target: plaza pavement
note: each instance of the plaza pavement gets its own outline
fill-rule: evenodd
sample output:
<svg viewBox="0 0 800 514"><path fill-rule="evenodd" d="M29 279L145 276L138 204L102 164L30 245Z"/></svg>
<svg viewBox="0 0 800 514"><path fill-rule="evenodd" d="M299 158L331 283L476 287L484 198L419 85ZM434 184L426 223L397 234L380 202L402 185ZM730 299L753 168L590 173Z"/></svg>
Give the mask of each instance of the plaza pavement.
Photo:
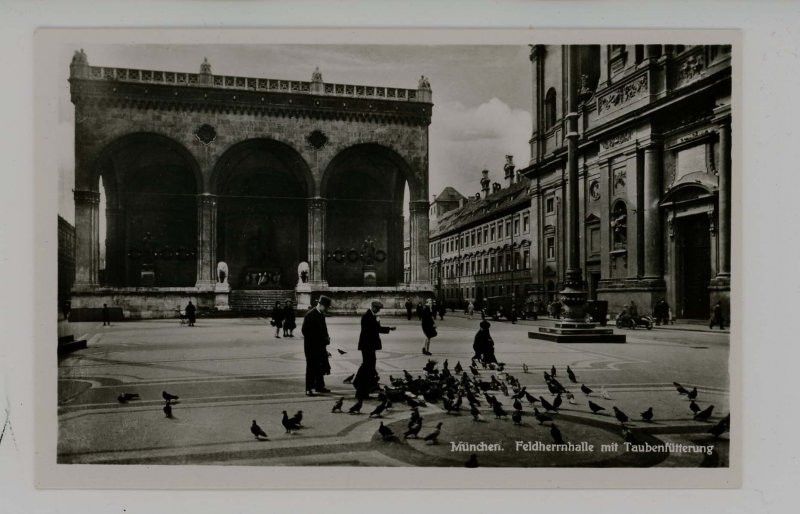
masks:
<svg viewBox="0 0 800 514"><path fill-rule="evenodd" d="M431 432L438 421L444 422L438 446L402 437L384 443L376 433L380 420L367 417L378 401L366 401L361 415L346 414L355 390L342 379L355 372L361 360L357 347L359 320L355 317L328 318L332 372L326 379L332 393L309 398L304 395L304 354L299 327L294 338L276 338L266 319L199 319L196 327L181 326L176 320L125 322L104 328L100 323L73 323L76 337L84 334L90 346L59 360L58 461L64 463L119 463L278 465L463 466L471 451L452 451L451 442L500 442L503 451L479 453L480 466L534 467L539 466L725 466L728 461L728 433L717 439L706 431L729 411L729 333L685 330L626 331L627 344L561 344L529 339L526 332L550 321L520 323L494 322L491 329L499 361L535 395L551 400L542 375L555 364L560 382L575 393L576 406L564 401L560 413L553 416L567 442L611 445L603 452L517 451L516 441L552 443L548 425L539 425L526 401L523 422L519 427L509 419L496 419L484 400L481 421L474 421L467 411L447 415L439 402L420 409L424 424L420 436ZM429 358L421 354L423 339L417 319L384 317L383 324L399 327L384 338L377 365L383 383L407 370L416 377ZM440 364L447 357L451 371L458 360L466 370L472 351L472 340L479 321L448 315L438 322L439 335L432 343L433 358ZM630 427L639 442L714 445L710 455L662 451L639 453L625 451L620 427L610 407L617 406L631 417ZM710 422L693 421L686 397L677 394L672 381L699 388L698 405L715 405ZM410 408L397 403L383 415L383 422L401 435L405 431ZM304 410L303 429L287 435L281 424L281 411ZM162 389L181 397L170 420L163 415ZM268 440L256 441L248 430L253 419L268 433ZM116 398L122 392L139 393L142 399L122 404ZM652 405L655 415L653 423L642 422L638 414ZM345 414L331 414L334 401L345 397ZM586 405L590 399L608 410L594 416ZM576 373L579 384L571 384L565 375L567 364ZM596 391L587 399L579 390L582 382ZM509 413L512 400L496 392ZM611 399L599 397L603 386ZM493 371L481 370L487 381Z"/></svg>

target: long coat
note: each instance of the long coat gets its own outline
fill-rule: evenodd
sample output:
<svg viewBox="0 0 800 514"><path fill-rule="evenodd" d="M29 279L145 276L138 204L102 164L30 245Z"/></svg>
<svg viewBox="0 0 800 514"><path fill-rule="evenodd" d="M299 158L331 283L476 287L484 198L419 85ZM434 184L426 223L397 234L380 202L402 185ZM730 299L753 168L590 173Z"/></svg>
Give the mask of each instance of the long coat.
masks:
<svg viewBox="0 0 800 514"><path fill-rule="evenodd" d="M388 334L391 330L387 327L382 327L376 315L369 308L361 319L361 330L358 345L358 350L370 350L374 351L382 349L380 334Z"/></svg>
<svg viewBox="0 0 800 514"><path fill-rule="evenodd" d="M436 333L435 329L434 314L429 306L425 306L422 311L421 320L421 324L423 332L427 338L435 337Z"/></svg>
<svg viewBox="0 0 800 514"><path fill-rule="evenodd" d="M330 343L325 317L318 309L313 308L305 315L301 331L304 337L304 350L307 363L309 367L314 369L317 373L324 374L329 374L330 370L330 365L328 359L326 346Z"/></svg>

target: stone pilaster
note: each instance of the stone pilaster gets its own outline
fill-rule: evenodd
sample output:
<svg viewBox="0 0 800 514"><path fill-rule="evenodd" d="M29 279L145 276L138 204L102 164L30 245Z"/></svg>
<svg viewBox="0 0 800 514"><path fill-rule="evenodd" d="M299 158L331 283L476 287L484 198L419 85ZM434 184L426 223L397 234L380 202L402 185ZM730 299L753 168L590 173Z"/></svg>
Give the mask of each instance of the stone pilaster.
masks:
<svg viewBox="0 0 800 514"><path fill-rule="evenodd" d="M76 289L93 288L98 286L99 254L99 214L100 192L88 190L74 190L75 212L76 244L75 281L74 285Z"/></svg>
<svg viewBox="0 0 800 514"><path fill-rule="evenodd" d="M662 169L661 171L660 146L655 142L644 149L644 201L643 205L644 215L644 278L651 280L662 280L663 272L662 257L663 253L662 244L662 233L659 207Z"/></svg>
<svg viewBox="0 0 800 514"><path fill-rule="evenodd" d="M719 178L718 221L717 225L719 250L719 260L718 277L724 280L730 280L731 260L731 168L730 162L731 142L730 125L727 119L720 128L720 137L719 141L720 159L718 172Z"/></svg>
<svg viewBox="0 0 800 514"><path fill-rule="evenodd" d="M217 282L216 271L216 253L217 199L216 195L202 194L197 196L197 272L196 287L201 290L212 290Z"/></svg>
<svg viewBox="0 0 800 514"><path fill-rule="evenodd" d="M326 212L327 200L318 196L307 200L308 222L308 246L309 272L309 282L317 287L326 285L325 266L325 234Z"/></svg>
<svg viewBox="0 0 800 514"><path fill-rule="evenodd" d="M429 205L427 201L423 200L410 201L410 224L409 228L410 248L411 274L411 283L416 284L423 283L428 286L430 282L429 265Z"/></svg>
<svg viewBox="0 0 800 514"><path fill-rule="evenodd" d="M105 284L118 286L124 284L124 278L125 262L126 256L124 252L125 214L123 209L116 207L106 207L106 233L105 248L106 254L105 275Z"/></svg>

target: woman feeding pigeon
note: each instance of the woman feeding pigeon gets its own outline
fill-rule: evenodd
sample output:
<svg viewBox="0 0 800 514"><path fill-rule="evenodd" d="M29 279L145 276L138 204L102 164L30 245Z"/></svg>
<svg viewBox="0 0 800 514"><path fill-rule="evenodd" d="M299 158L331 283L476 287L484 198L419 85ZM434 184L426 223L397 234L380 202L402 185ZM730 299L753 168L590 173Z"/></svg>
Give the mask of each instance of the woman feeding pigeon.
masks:
<svg viewBox="0 0 800 514"><path fill-rule="evenodd" d="M486 364L497 362L494 352L494 343L489 331L491 324L485 320L480 323L480 327L475 336L473 347L475 354L472 358L472 360L479 360Z"/></svg>

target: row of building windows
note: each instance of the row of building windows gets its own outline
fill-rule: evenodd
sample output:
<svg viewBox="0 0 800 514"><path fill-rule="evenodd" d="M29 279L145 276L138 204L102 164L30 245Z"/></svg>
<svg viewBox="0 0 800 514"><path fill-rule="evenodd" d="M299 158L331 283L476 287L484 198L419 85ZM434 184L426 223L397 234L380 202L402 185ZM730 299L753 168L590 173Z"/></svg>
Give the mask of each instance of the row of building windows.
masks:
<svg viewBox="0 0 800 514"><path fill-rule="evenodd" d="M446 299L458 299L466 301L471 301L480 300L477 295L481 295L486 297L499 296L503 296L512 293L512 288L510 285L506 286L502 285L491 285L484 288L468 287L447 287L442 289L442 293ZM513 285L513 294L519 298L523 291L520 285Z"/></svg>
<svg viewBox="0 0 800 514"><path fill-rule="evenodd" d="M524 270L530 268L530 251L525 249L522 253L518 253L480 258L473 258L463 262L446 264L442 265L441 270L442 278L452 278L456 277L478 275L512 270L512 254L514 260L513 264L514 270ZM431 272L432 278L437 279L439 278L438 266L433 265Z"/></svg>
<svg viewBox="0 0 800 514"><path fill-rule="evenodd" d="M465 249L493 242L511 237L512 231L512 219L505 219L474 229L468 233L448 237L444 240L431 243L429 257L437 257L447 253L455 252L461 249ZM528 233L530 230L530 215L526 213L521 216L521 227L520 224L520 217L518 214L513 220L513 235L520 235L520 227L523 233Z"/></svg>

